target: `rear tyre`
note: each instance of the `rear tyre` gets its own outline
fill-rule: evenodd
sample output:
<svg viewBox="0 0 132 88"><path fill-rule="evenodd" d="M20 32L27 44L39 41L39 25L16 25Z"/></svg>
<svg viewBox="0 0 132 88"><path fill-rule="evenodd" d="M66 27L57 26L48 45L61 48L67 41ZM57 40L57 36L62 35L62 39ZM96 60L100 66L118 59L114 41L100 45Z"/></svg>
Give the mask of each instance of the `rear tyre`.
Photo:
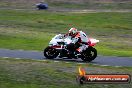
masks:
<svg viewBox="0 0 132 88"><path fill-rule="evenodd" d="M44 49L44 56L49 59L53 59L57 57L59 54L57 50L51 47L48 47Z"/></svg>
<svg viewBox="0 0 132 88"><path fill-rule="evenodd" d="M91 47L88 48L88 49L83 52L82 52L81 56L82 54L81 58L83 61L87 61L90 62L96 58L97 56L97 50L95 48Z"/></svg>

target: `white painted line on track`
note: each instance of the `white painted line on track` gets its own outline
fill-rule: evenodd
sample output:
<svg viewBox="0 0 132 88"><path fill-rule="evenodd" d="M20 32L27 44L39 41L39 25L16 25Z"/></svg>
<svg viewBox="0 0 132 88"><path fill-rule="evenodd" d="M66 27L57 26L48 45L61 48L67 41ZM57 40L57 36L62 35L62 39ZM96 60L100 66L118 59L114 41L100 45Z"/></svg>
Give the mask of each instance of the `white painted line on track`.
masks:
<svg viewBox="0 0 132 88"><path fill-rule="evenodd" d="M14 58L17 59L23 59L21 58Z"/></svg>
<svg viewBox="0 0 132 88"><path fill-rule="evenodd" d="M67 63L71 63L69 62L64 62Z"/></svg>
<svg viewBox="0 0 132 88"><path fill-rule="evenodd" d="M10 58L8 57L1 57L4 58Z"/></svg>
<svg viewBox="0 0 132 88"><path fill-rule="evenodd" d="M79 64L86 64L84 63L76 63Z"/></svg>
<svg viewBox="0 0 132 88"><path fill-rule="evenodd" d="M99 65L102 66L110 66L108 65Z"/></svg>
<svg viewBox="0 0 132 88"><path fill-rule="evenodd" d="M100 65L98 64L92 64L95 65Z"/></svg>
<svg viewBox="0 0 132 88"><path fill-rule="evenodd" d="M113 66L116 67L124 67L122 66Z"/></svg>
<svg viewBox="0 0 132 88"><path fill-rule="evenodd" d="M44 62L48 60L41 60L39 61L44 61Z"/></svg>
<svg viewBox="0 0 132 88"><path fill-rule="evenodd" d="M111 66L109 65L102 65L98 64L94 64L92 65L104 66Z"/></svg>
<svg viewBox="0 0 132 88"><path fill-rule="evenodd" d="M102 65L98 64L92 64L94 65L103 66L106 67L104 66L109 66L111 65ZM111 66L113 67L124 67L122 66Z"/></svg>
<svg viewBox="0 0 132 88"><path fill-rule="evenodd" d="M30 59L32 60L39 61L43 61L44 62L49 60L41 59Z"/></svg>
<svg viewBox="0 0 132 88"><path fill-rule="evenodd" d="M19 49L19 51L25 51L23 49Z"/></svg>
<svg viewBox="0 0 132 88"><path fill-rule="evenodd" d="M61 62L59 61L53 61L56 62Z"/></svg>

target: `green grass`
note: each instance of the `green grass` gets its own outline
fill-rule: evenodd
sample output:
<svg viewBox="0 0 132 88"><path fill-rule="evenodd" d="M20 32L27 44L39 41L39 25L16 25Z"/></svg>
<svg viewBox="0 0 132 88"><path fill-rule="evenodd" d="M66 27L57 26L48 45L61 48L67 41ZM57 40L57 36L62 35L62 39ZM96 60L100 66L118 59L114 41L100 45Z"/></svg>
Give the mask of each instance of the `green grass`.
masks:
<svg viewBox="0 0 132 88"><path fill-rule="evenodd" d="M112 88L110 87L117 88L129 88L132 86L131 82L130 84L89 84L83 85L81 86L76 83L76 77L78 74L78 68L80 65L74 62L69 63L61 62L56 62L48 60L44 61L28 60L22 60L11 59L13 58L6 59L0 58L0 88L59 88L57 87L64 88L103 88ZM128 74L132 75L131 70L132 68L124 67L107 67L95 66L91 64L83 64L82 67L85 68L87 74L93 73L104 74Z"/></svg>
<svg viewBox="0 0 132 88"><path fill-rule="evenodd" d="M87 33L89 37L92 37L100 40L99 45L98 43L96 47L97 49L99 54L103 55L122 56L132 56L132 45L131 41L132 35L132 26L131 28L132 20L132 14L131 12L125 13L105 12L97 13L60 13L56 12L40 11L33 11L20 10L22 11L16 10L0 10L0 48L16 49L35 50L42 50L46 47L53 36L59 33L67 33L70 27L75 27L79 30L83 30Z"/></svg>

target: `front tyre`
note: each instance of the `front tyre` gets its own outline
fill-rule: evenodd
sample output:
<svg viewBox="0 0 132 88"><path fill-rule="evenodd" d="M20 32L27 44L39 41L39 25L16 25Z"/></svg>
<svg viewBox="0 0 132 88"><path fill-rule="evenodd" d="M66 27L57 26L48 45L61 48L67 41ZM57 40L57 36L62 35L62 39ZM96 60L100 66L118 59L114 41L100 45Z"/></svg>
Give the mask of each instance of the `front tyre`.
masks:
<svg viewBox="0 0 132 88"><path fill-rule="evenodd" d="M85 61L91 62L93 60L97 57L97 50L95 48L91 47L88 48L88 49L83 52L82 51L81 58L84 62Z"/></svg>
<svg viewBox="0 0 132 88"><path fill-rule="evenodd" d="M49 59L53 59L57 57L59 54L57 50L53 48L48 46L48 47L44 49L44 56Z"/></svg>

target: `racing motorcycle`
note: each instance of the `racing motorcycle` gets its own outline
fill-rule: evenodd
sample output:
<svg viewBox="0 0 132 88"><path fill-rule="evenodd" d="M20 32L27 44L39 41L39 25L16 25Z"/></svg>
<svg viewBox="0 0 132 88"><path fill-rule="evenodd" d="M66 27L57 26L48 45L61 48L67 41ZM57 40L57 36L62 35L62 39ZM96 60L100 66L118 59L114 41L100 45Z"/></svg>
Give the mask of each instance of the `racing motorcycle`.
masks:
<svg viewBox="0 0 132 88"><path fill-rule="evenodd" d="M90 62L96 58L97 56L97 50L92 46L95 46L98 41L99 43L99 40L91 38L90 37L87 43L89 45L87 49L80 53L76 53L74 50L73 55L71 55L69 50L67 49L67 45L68 45L72 42L71 38L67 37L63 37L65 36L62 34L57 34L57 35L53 37L49 43L49 45L44 49L44 53L43 51L45 57L49 59L53 59L57 57L58 56L62 58L66 57L69 58L73 58L77 59L80 58L84 61ZM64 54L63 55L63 56L60 55Z"/></svg>

